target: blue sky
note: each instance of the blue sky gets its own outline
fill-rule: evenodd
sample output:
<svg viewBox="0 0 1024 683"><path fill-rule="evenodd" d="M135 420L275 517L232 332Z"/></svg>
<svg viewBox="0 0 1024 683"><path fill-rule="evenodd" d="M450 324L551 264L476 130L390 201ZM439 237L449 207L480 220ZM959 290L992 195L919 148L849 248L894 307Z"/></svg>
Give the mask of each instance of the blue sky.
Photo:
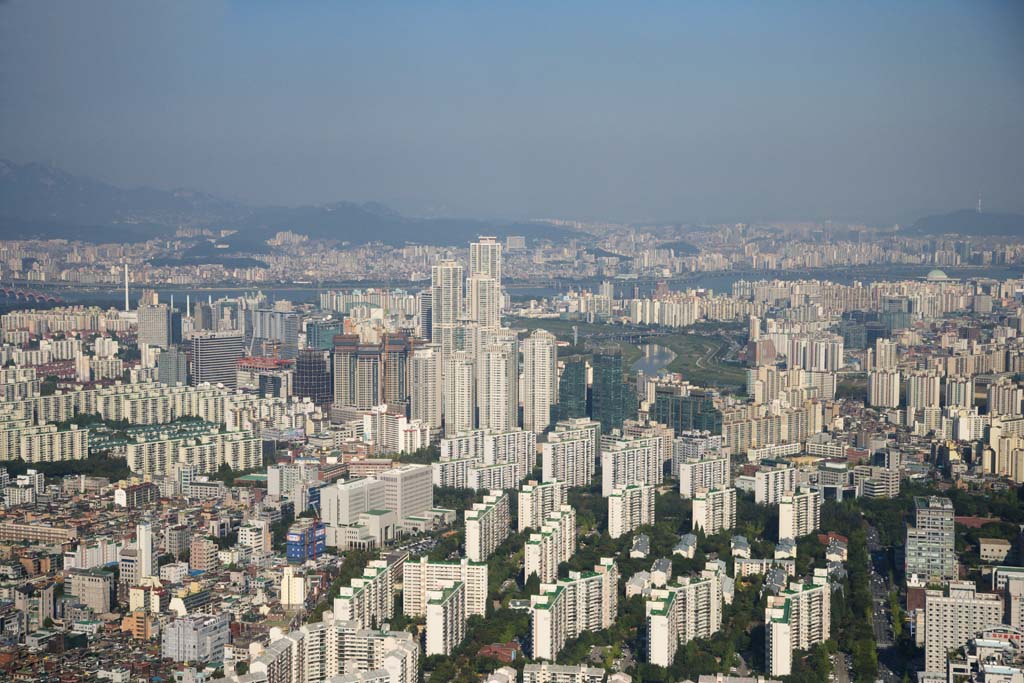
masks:
<svg viewBox="0 0 1024 683"><path fill-rule="evenodd" d="M387 202L402 211L516 218L550 216L639 221L711 221L832 218L887 222L973 205L979 192L991 210L1024 210L1024 2L698 3L486 3L68 2L11 0L0 4L0 155L19 161L46 161L120 185L196 188L255 203L319 203L342 200Z"/></svg>

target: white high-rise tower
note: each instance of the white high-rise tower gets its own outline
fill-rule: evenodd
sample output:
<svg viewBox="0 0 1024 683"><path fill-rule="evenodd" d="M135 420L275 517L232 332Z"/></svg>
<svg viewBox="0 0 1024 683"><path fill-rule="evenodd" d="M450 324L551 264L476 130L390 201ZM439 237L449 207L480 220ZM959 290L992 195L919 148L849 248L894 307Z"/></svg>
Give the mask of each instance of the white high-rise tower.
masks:
<svg viewBox="0 0 1024 683"><path fill-rule="evenodd" d="M523 428L541 434L550 424L552 407L557 401L557 354L556 337L545 330L536 330L523 342Z"/></svg>
<svg viewBox="0 0 1024 683"><path fill-rule="evenodd" d="M411 383L411 396L410 407L412 419L422 421L430 426L432 432L440 429L442 422L442 364L440 347L435 344L414 350L410 361Z"/></svg>
<svg viewBox="0 0 1024 683"><path fill-rule="evenodd" d="M151 524L147 522L143 522L136 525L136 537L138 565L137 577L142 578L152 576L154 568L153 564L153 537Z"/></svg>
<svg viewBox="0 0 1024 683"><path fill-rule="evenodd" d="M495 236L480 236L477 242L470 243L470 276L479 275L493 278L500 286L502 279L502 246Z"/></svg>

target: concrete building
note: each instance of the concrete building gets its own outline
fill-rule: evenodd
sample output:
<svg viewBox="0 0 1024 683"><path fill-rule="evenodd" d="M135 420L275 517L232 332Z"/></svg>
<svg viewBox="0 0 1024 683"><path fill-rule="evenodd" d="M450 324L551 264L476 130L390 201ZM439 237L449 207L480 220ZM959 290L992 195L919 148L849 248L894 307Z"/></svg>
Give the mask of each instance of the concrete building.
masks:
<svg viewBox="0 0 1024 683"><path fill-rule="evenodd" d="M769 595L765 613L766 633L765 644L768 675L774 677L787 676L792 673L793 654L795 650L807 650L813 645L828 640L830 636L830 590L826 569L816 569L812 583L808 584L792 583L789 588L776 595Z"/></svg>
<svg viewBox="0 0 1024 683"><path fill-rule="evenodd" d="M442 408L443 366L440 347L434 344L414 350L410 359L411 380L410 385L410 414L412 419L427 424L435 435L442 428Z"/></svg>
<svg viewBox="0 0 1024 683"><path fill-rule="evenodd" d="M947 669L947 653L964 645L978 632L1003 623L1004 603L998 595L978 593L973 582L965 581L953 581L943 590L926 590L925 595L925 629L924 636L925 658L925 672L945 673Z"/></svg>
<svg viewBox="0 0 1024 683"><path fill-rule="evenodd" d="M594 631L610 627L617 615L618 593L618 571L613 558L603 558L592 572L570 572L569 577L552 584L542 584L540 593L531 597L531 631L532 655L534 659L554 661L568 640L577 637L587 631Z"/></svg>
<svg viewBox="0 0 1024 683"><path fill-rule="evenodd" d="M443 378L443 410L444 432L447 437L472 430L474 426L476 374L474 361L472 355L466 352L458 351L445 356Z"/></svg>
<svg viewBox="0 0 1024 683"><path fill-rule="evenodd" d="M394 586L397 576L402 570L402 562L390 563L382 558L370 562L363 572L362 576L353 579L348 586L342 586L338 596L334 599L333 612L338 619L356 622L360 628L374 628L386 623L394 615Z"/></svg>
<svg viewBox="0 0 1024 683"><path fill-rule="evenodd" d="M779 539L796 539L814 532L820 525L821 493L816 489L803 489L796 492L786 492L779 501Z"/></svg>
<svg viewBox="0 0 1024 683"><path fill-rule="evenodd" d="M933 497L915 497L915 523L907 527L905 551L905 572L908 577L916 575L927 580L954 579L957 575L957 564L955 552L955 538L954 511L952 503L949 498Z"/></svg>
<svg viewBox="0 0 1024 683"><path fill-rule="evenodd" d="M901 376L899 370L876 370L868 372L867 392L868 405L877 408L898 408L900 404L900 386Z"/></svg>
<svg viewBox="0 0 1024 683"><path fill-rule="evenodd" d="M436 655L451 655L454 649L461 643L465 636L468 617L466 607L466 588L460 581L453 581L441 588L427 591L425 652L427 656Z"/></svg>
<svg viewBox="0 0 1024 683"><path fill-rule="evenodd" d="M731 529L735 526L736 518L736 488L726 488L699 491L693 500L693 531L700 529L708 536Z"/></svg>
<svg viewBox="0 0 1024 683"><path fill-rule="evenodd" d="M709 638L721 629L723 597L721 577L719 572L708 567L699 577L681 578L674 584L661 588L653 588L646 606L648 642L648 662L657 666L668 667L673 662L678 646L697 638Z"/></svg>
<svg viewBox="0 0 1024 683"><path fill-rule="evenodd" d="M663 468L660 439L656 438L642 438L630 440L615 440L602 450L601 459L602 495L608 497L614 489L638 483L656 486L663 481Z"/></svg>
<svg viewBox="0 0 1024 683"><path fill-rule="evenodd" d="M555 480L547 480L542 483L530 482L522 485L518 497L518 533L531 528L539 528L549 513L563 505L567 502L567 486L563 482Z"/></svg>
<svg viewBox="0 0 1024 683"><path fill-rule="evenodd" d="M608 498L608 531L611 538L618 538L642 526L654 524L655 518L655 488L649 485L636 484L615 489Z"/></svg>
<svg viewBox="0 0 1024 683"><path fill-rule="evenodd" d="M93 610L97 614L110 613L114 604L115 586L114 575L110 572L99 569L90 569L80 570L76 569L71 571L69 575L67 592L75 597L82 603Z"/></svg>
<svg viewBox="0 0 1024 683"><path fill-rule="evenodd" d="M444 562L429 562L427 557L423 556L416 560L405 561L403 568L403 612L409 616L425 616L428 592L441 589L446 583L459 582L465 587L466 615L486 616L486 606L488 590L488 564L481 562L472 562L464 558L458 561Z"/></svg>
<svg viewBox="0 0 1024 683"><path fill-rule="evenodd" d="M545 662L535 664L528 664L524 666L522 679L523 683L605 683L605 670L597 667L589 667L583 664L577 666L552 664Z"/></svg>
<svg viewBox="0 0 1024 683"><path fill-rule="evenodd" d="M786 492L790 492L796 489L796 478L797 468L789 461L763 460L754 476L754 488L755 502L759 504L768 505L778 504Z"/></svg>
<svg viewBox="0 0 1024 683"><path fill-rule="evenodd" d="M555 336L544 330L534 330L523 343L523 428L534 433L543 433L551 424L552 410L558 399L557 349Z"/></svg>
<svg viewBox="0 0 1024 683"><path fill-rule="evenodd" d="M527 579L535 573L543 584L556 581L560 563L569 561L576 550L576 510L568 505L564 505L548 514L538 532L530 534L524 546L524 575Z"/></svg>
<svg viewBox="0 0 1024 683"><path fill-rule="evenodd" d="M218 660L222 657L224 646L230 642L230 614L225 612L217 615L199 615L176 618L163 627L161 638L161 657L177 662L205 663Z"/></svg>
<svg viewBox="0 0 1024 683"><path fill-rule="evenodd" d="M729 487L731 483L730 461L728 457L719 455L715 452L709 452L707 456L703 456L698 459L674 459L673 463L679 482L679 492L681 497L689 499L694 497L700 489L725 488Z"/></svg>
<svg viewBox="0 0 1024 683"><path fill-rule="evenodd" d="M594 429L585 427L577 429L566 429L549 433L547 442L542 444L542 462L543 480L548 481L556 479L563 482L570 488L590 486L595 472L597 453L595 448ZM593 427L599 428L599 423L593 423Z"/></svg>
<svg viewBox="0 0 1024 683"><path fill-rule="evenodd" d="M474 503L473 507L465 512L465 536L466 558L476 562L484 562L501 544L508 537L510 530L510 503L508 494L503 491L492 491L479 503Z"/></svg>

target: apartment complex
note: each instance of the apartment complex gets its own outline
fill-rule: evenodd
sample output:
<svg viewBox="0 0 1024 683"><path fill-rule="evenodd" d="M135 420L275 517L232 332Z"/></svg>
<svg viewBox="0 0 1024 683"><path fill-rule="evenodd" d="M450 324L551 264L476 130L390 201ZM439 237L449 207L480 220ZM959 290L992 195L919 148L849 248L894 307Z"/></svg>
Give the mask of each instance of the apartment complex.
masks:
<svg viewBox="0 0 1024 683"><path fill-rule="evenodd" d="M655 512L655 488L650 485L636 484L616 489L608 497L608 531L611 538L618 538L644 525L654 524Z"/></svg>
<svg viewBox="0 0 1024 683"><path fill-rule="evenodd" d="M508 537L510 530L510 505L509 496L506 492L494 490L485 495L481 503L474 503L473 507L465 512L465 554L468 559L477 562L484 562L501 544Z"/></svg>
<svg viewBox="0 0 1024 683"><path fill-rule="evenodd" d="M550 584L541 584L541 593L530 597L532 658L554 661L568 640L577 637L585 631L594 631L610 627L617 615L618 593L618 571L613 558L603 558L592 572L570 572L569 577Z"/></svg>
<svg viewBox="0 0 1024 683"><path fill-rule="evenodd" d="M905 571L907 576L917 575L927 580L936 579L954 579L957 574L957 565L955 553L954 522L954 511L952 503L947 497L915 497L915 523L907 527L905 551Z"/></svg>
<svg viewBox="0 0 1024 683"><path fill-rule="evenodd" d="M656 437L614 440L602 449L601 458L602 495L607 497L617 488L639 483L655 486L661 483L663 478L663 468L660 439Z"/></svg>
<svg viewBox="0 0 1024 683"><path fill-rule="evenodd" d="M473 562L465 558L457 561L443 562L429 562L427 556L418 559L406 561L403 566L403 613L409 616L422 616L426 615L427 595L430 591L438 590L450 582L460 582L464 586L467 615L485 616L488 587L488 565L482 562Z"/></svg>
<svg viewBox="0 0 1024 683"><path fill-rule="evenodd" d="M705 535L712 535L733 528L736 522L736 488L731 488L699 490L693 500L692 512L693 516L692 527L694 531L701 529Z"/></svg>
<svg viewBox="0 0 1024 683"><path fill-rule="evenodd" d="M560 481L550 480L539 483L532 481L522 485L518 495L518 508L517 531L521 532L527 529L539 527L547 515L567 502L567 486Z"/></svg>
<svg viewBox="0 0 1024 683"><path fill-rule="evenodd" d="M569 561L576 550L576 510L568 505L562 505L556 510L551 511L545 519L538 532L532 533L524 546L524 576L528 578L535 573L543 584L554 582L557 578L559 563Z"/></svg>
<svg viewBox="0 0 1024 683"><path fill-rule="evenodd" d="M803 489L796 492L791 491L784 494L779 501L779 539L796 539L814 532L820 525L820 511L822 500L821 492L816 489Z"/></svg>
<svg viewBox="0 0 1024 683"><path fill-rule="evenodd" d="M653 588L646 605L649 663L664 667L672 665L678 647L696 638L709 638L721 629L723 596L721 571L711 562L699 577L679 578L676 583L662 588Z"/></svg>

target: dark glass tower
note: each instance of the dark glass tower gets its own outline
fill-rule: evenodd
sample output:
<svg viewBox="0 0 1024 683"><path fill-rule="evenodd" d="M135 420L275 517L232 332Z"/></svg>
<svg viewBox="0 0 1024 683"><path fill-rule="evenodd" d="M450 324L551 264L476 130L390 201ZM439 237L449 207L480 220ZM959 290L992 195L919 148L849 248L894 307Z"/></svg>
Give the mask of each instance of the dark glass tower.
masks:
<svg viewBox="0 0 1024 683"><path fill-rule="evenodd" d="M320 406L328 406L333 400L333 384L331 374L331 351L310 348L300 350L296 362L295 385L295 394L300 397L307 397Z"/></svg>
<svg viewBox="0 0 1024 683"><path fill-rule="evenodd" d="M618 349L605 349L595 351L593 358L592 418L602 424L602 433L610 433L612 429L621 429L624 420L628 417L628 394L623 375L622 354Z"/></svg>
<svg viewBox="0 0 1024 683"><path fill-rule="evenodd" d="M587 376L585 359L581 356L573 356L566 359L563 373L559 379L558 394L558 403L554 408L556 421L575 418L582 418L587 416Z"/></svg>

